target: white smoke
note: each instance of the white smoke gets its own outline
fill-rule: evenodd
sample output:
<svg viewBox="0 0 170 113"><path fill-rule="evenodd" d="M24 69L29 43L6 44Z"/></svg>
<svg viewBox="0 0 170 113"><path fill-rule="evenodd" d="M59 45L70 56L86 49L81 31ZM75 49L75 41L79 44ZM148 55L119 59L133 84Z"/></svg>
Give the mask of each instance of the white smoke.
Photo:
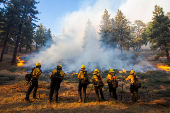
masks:
<svg viewBox="0 0 170 113"><path fill-rule="evenodd" d="M112 18L114 18L116 14L117 10L115 11L113 7L118 7L115 0L98 0L92 5L88 5L88 3L82 7L80 7L80 10L75 12L69 13L63 18L61 19L63 24L60 29L63 31L63 35L53 37L53 42L50 47L44 49L44 46L39 52L32 55L28 55L28 60L26 66L35 66L36 63L39 62L42 64L42 71L50 71L58 66L56 65L63 64L63 70L67 72L78 71L83 63L86 66L88 70L94 70L95 68L104 69L114 68L115 69L119 69L123 68L127 70L134 69L137 71L144 71L141 69L146 66L153 67L149 63L145 62L141 62L140 65L130 65L131 60L130 60L133 54L129 53L125 56L127 60L122 60L120 56L120 52L118 49L112 50L113 49L104 50L100 48L99 37L98 33L100 28L100 24L101 18L105 9L107 9ZM122 4L120 8L124 14L128 19L133 21L139 19L145 22L151 21L152 14L139 16L141 12L136 13L135 14L133 10L137 11L141 11L141 9L149 9L147 10L142 10L145 15L147 12L152 13L153 9L154 9L154 5L158 5L158 0L152 0L152 2L148 2L147 0L128 0ZM88 18L92 23L91 27L86 27L86 25ZM166 5L170 2L166 0L162 0L161 4L165 3ZM82 48L84 43L86 43L86 48ZM141 7L137 7L140 3ZM131 5L130 1L134 2Z"/></svg>
<svg viewBox="0 0 170 113"><path fill-rule="evenodd" d="M163 8L163 12L164 10L166 15L167 12L170 12L170 6L169 8L170 2L170 0L125 0L127 1L123 3L119 8L123 13L132 23L136 20L141 20L146 23L150 22L151 21L153 16L154 6L157 5Z"/></svg>

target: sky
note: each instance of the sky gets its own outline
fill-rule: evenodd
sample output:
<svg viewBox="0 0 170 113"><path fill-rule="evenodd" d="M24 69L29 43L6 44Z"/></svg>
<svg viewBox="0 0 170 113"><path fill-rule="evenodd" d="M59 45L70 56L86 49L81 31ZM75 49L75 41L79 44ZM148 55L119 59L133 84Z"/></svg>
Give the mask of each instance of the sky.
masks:
<svg viewBox="0 0 170 113"><path fill-rule="evenodd" d="M92 16L97 16L94 14L100 14L100 20L105 8L106 9L107 9L111 15L112 18L114 18L118 9L120 9L127 18L128 19L133 23L137 19L141 20L146 23L152 20L152 11L153 11L156 4L162 7L165 12L170 12L170 0L40 0L38 4L37 5L37 10L41 13L37 15L40 20L36 23L38 24L42 23L47 29L50 28L52 32L52 34L58 35L62 35L63 31L64 28L69 21L69 16L82 16L80 15L75 15L81 12L85 14L85 16L89 16L87 15L92 12L98 12L93 14L90 19L94 21ZM79 20L80 22L81 24L81 20Z"/></svg>

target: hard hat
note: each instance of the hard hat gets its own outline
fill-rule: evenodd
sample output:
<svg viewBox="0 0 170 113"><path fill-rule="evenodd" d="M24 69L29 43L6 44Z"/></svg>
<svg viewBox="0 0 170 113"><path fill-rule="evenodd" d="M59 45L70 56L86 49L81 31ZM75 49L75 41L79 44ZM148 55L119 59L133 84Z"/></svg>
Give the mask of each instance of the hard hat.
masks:
<svg viewBox="0 0 170 113"><path fill-rule="evenodd" d="M109 69L109 72L114 72L113 69Z"/></svg>
<svg viewBox="0 0 170 113"><path fill-rule="evenodd" d="M135 72L136 71L132 70L131 69L130 74L134 74Z"/></svg>
<svg viewBox="0 0 170 113"><path fill-rule="evenodd" d="M62 65L57 65L57 69L62 69Z"/></svg>
<svg viewBox="0 0 170 113"><path fill-rule="evenodd" d="M41 65L40 63L36 63L37 68L38 66L42 66Z"/></svg>
<svg viewBox="0 0 170 113"><path fill-rule="evenodd" d="M81 65L81 68L84 69L86 68L85 65Z"/></svg>
<svg viewBox="0 0 170 113"><path fill-rule="evenodd" d="M94 72L99 72L99 70L97 69L95 69Z"/></svg>

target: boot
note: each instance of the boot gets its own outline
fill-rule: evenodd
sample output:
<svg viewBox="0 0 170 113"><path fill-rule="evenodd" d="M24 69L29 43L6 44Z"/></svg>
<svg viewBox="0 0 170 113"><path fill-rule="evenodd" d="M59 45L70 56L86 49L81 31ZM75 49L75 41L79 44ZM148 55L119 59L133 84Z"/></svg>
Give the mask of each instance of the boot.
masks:
<svg viewBox="0 0 170 113"><path fill-rule="evenodd" d="M55 104L58 103L59 103L59 102L55 100L54 102Z"/></svg>
<svg viewBox="0 0 170 113"><path fill-rule="evenodd" d="M84 103L87 101L83 100L83 104Z"/></svg>
<svg viewBox="0 0 170 113"><path fill-rule="evenodd" d="M36 99L37 99L36 94L33 94L33 98Z"/></svg>
<svg viewBox="0 0 170 113"><path fill-rule="evenodd" d="M78 103L81 103L83 101L80 99L79 98Z"/></svg>
<svg viewBox="0 0 170 113"><path fill-rule="evenodd" d="M33 96L34 99L39 99L35 96Z"/></svg>
<svg viewBox="0 0 170 113"><path fill-rule="evenodd" d="M96 101L98 104L100 101L100 99L98 97Z"/></svg>
<svg viewBox="0 0 170 113"><path fill-rule="evenodd" d="M103 96L102 101L106 101Z"/></svg>
<svg viewBox="0 0 170 113"><path fill-rule="evenodd" d="M30 102L32 101L28 100L30 99L25 97L25 101Z"/></svg>

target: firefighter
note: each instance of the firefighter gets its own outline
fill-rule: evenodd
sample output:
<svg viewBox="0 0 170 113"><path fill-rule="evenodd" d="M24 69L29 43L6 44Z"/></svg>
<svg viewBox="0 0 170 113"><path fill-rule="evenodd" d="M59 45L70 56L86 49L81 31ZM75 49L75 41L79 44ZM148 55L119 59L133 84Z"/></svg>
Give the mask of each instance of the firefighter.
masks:
<svg viewBox="0 0 170 113"><path fill-rule="evenodd" d="M33 98L36 99L36 94L38 86L38 80L42 72L40 68L41 68L41 64L40 63L36 63L36 67L32 69L32 74L31 83L26 93L26 95L25 100L30 102L29 97L30 94L34 87L33 95Z"/></svg>
<svg viewBox="0 0 170 113"><path fill-rule="evenodd" d="M116 75L114 73L113 69L109 69L109 73L107 77L107 81L109 88L110 95L113 100L117 100L116 88L118 87L114 86L113 82L114 83L116 80Z"/></svg>
<svg viewBox="0 0 170 113"><path fill-rule="evenodd" d="M102 88L104 85L103 81L102 80L102 76L98 74L99 72L99 70L97 69L95 69L94 72L91 82L94 84L95 90L97 101L98 103L100 101L99 96L99 91L100 89L100 94L103 101L105 100L103 94Z"/></svg>
<svg viewBox="0 0 170 113"><path fill-rule="evenodd" d="M135 79L136 77L138 79L136 75L135 76L135 72L136 71L132 70L131 69L130 74L125 80L127 80L125 81L130 80L131 85L130 83L130 89L132 102L136 102L138 98L138 87L137 89L134 85Z"/></svg>
<svg viewBox="0 0 170 113"><path fill-rule="evenodd" d="M51 103L54 91L55 91L55 101L57 104L58 100L58 91L60 87L60 84L64 78L65 74L63 70L62 69L62 65L58 65L57 68L57 69L52 70L50 77L51 79L50 89L49 100L50 104Z"/></svg>
<svg viewBox="0 0 170 113"><path fill-rule="evenodd" d="M78 88L79 102L78 100L79 103L82 102L82 98L81 93L82 87L83 89L83 103L85 103L86 97L86 90L88 83L89 85L89 79L88 81L89 73L84 69L86 68L85 65L82 65L81 68L81 70L78 74L79 83Z"/></svg>

